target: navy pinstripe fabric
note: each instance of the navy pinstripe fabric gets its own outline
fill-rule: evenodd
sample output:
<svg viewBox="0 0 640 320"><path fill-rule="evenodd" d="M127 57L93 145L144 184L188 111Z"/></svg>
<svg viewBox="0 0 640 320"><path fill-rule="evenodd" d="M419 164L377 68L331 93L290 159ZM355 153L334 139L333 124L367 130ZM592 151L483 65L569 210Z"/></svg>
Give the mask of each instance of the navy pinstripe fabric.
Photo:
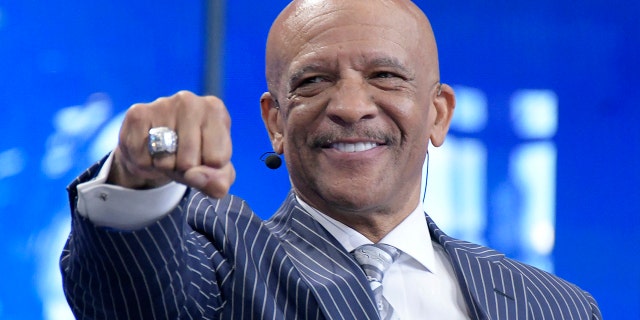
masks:
<svg viewBox="0 0 640 320"><path fill-rule="evenodd" d="M72 231L61 257L65 293L75 316L85 319L375 319L377 315L370 288L363 272L348 252L302 209L291 194L271 220L265 222L255 216L245 202L233 195L215 201L196 191L189 191L178 207L168 216L141 230L126 232L96 227L73 211L76 197L75 185L91 178L99 168L97 164L79 177L69 188L73 216ZM592 296L577 287L552 275L509 259L491 249L447 237L427 216L432 237L442 244L450 257L474 319L600 319L600 313Z"/></svg>

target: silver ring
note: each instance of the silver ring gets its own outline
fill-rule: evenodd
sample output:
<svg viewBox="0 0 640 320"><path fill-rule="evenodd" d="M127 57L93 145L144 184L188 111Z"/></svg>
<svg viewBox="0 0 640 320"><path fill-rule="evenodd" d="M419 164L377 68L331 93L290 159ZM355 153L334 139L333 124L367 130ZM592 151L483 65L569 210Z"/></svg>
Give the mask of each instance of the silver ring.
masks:
<svg viewBox="0 0 640 320"><path fill-rule="evenodd" d="M164 154L173 154L177 151L177 147L178 137L176 132L167 127L154 127L149 130L149 137L148 146L149 152L152 157L157 155Z"/></svg>

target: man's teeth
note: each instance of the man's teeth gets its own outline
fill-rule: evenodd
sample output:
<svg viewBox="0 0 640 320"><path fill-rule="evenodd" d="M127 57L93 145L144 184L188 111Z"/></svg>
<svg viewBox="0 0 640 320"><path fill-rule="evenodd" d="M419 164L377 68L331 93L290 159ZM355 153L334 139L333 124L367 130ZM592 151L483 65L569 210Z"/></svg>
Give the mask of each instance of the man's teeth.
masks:
<svg viewBox="0 0 640 320"><path fill-rule="evenodd" d="M345 152L357 152L366 151L374 148L378 146L378 144L377 143L369 142L359 142L357 143L336 143L332 144L332 147L340 151Z"/></svg>

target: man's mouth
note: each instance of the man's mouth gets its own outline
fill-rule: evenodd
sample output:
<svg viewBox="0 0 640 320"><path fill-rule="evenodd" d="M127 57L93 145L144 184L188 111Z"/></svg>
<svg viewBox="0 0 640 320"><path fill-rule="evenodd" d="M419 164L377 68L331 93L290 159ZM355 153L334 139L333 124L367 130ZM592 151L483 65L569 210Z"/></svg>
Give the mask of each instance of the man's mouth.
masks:
<svg viewBox="0 0 640 320"><path fill-rule="evenodd" d="M338 142L336 143L330 143L329 147L337 150L342 152L346 152L350 153L355 152L360 152L370 150L380 145L380 144L372 142L360 142L352 143Z"/></svg>

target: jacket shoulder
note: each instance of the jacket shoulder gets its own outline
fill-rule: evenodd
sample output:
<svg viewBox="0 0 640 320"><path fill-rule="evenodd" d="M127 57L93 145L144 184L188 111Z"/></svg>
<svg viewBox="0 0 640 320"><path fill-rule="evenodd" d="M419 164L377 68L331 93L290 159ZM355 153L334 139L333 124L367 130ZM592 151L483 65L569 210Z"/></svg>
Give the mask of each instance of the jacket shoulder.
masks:
<svg viewBox="0 0 640 320"><path fill-rule="evenodd" d="M564 308L562 307L581 309L592 314L594 319L600 319L601 317L599 308L596 301L592 295L575 284L564 279L556 275L533 266L510 258L505 257L496 263L502 267L522 276L527 291L530 296L529 303L531 307L536 306L539 308L551 307Z"/></svg>
<svg viewBox="0 0 640 320"><path fill-rule="evenodd" d="M528 264L507 257L502 253L494 249L481 245L453 238L447 235L439 229L431 219L427 216L432 239L442 245L449 256L464 291L468 293L468 301L473 310L483 310L475 315L488 314L490 318L506 318L510 319L531 318L550 318L601 319L599 307L591 294L576 285L553 274Z"/></svg>

